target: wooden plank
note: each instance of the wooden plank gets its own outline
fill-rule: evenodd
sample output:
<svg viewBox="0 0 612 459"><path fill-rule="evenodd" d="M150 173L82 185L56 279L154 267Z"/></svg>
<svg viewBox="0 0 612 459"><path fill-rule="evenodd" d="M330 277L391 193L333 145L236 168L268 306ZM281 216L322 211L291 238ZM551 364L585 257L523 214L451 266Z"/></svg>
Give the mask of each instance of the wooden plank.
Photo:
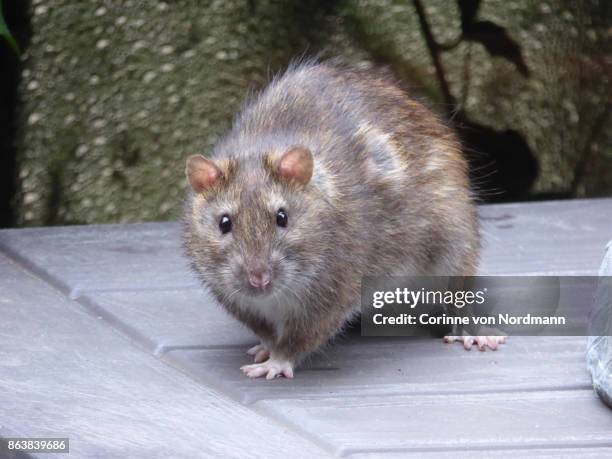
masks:
<svg viewBox="0 0 612 459"><path fill-rule="evenodd" d="M505 452L519 455L528 450L545 457L553 450L588 455L610 450L610 426L592 392L584 361L585 338L512 338L499 352L468 352L432 339L358 339L351 335L311 360L294 380L247 380L237 368L250 360L243 351L254 339L203 294L180 249L180 226L172 223L0 231L0 248L135 340L153 350L169 351L162 358L204 384L200 386L131 346L105 324L81 312L77 305L35 280L7 283L0 258L0 300L21 306L9 308L8 321L0 321L0 423L9 411L20 413L8 426L29 435L28 425L73 429L83 454L143 453L144 443L126 445L114 437L105 450L102 439L133 423L142 441L169 438L172 423L179 427L178 439L191 445L182 450L187 456L225 453L270 455L277 452L307 456L322 453L316 446L303 440L304 436L341 454L433 454ZM612 199L482 206L484 242L481 274L526 274L593 275L597 272L606 242L612 237ZM248 403L301 435L282 429L280 445L250 439L278 437L278 424L230 402L210 386ZM80 431L73 419L85 419ZM177 455L176 451L161 449L167 455ZM206 349L172 349L201 346ZM55 370L45 363L55 360ZM94 422L100 411L100 426Z"/></svg>
<svg viewBox="0 0 612 459"><path fill-rule="evenodd" d="M608 198L494 205L480 206L483 241L483 251L480 273L495 275L525 275L529 274L550 275L596 275L600 266L606 244L612 237L612 199Z"/></svg>
<svg viewBox="0 0 612 459"><path fill-rule="evenodd" d="M199 284L182 253L180 237L180 226L176 223L150 223L137 225L95 225L79 227L45 228L0 231L0 247L76 297L82 292L115 289L148 290L198 288ZM612 238L612 198L518 204L491 205L481 206L483 241L482 274L528 274L595 275L599 266L606 242Z"/></svg>
<svg viewBox="0 0 612 459"><path fill-rule="evenodd" d="M80 306L26 273L0 255L0 306L2 313L0 324L0 435L70 437L70 455L76 457L270 457L278 454L309 458L327 454L322 449L291 432L287 428L234 402L217 392L196 383L134 346L102 322L83 312Z"/></svg>
<svg viewBox="0 0 612 459"><path fill-rule="evenodd" d="M100 315L110 322L121 328L133 338L150 347L158 354L174 347L221 347L234 346L249 347L259 342L253 333L233 318L205 292L200 289L188 289L186 290L98 292L87 293L78 301L85 302L87 306L96 308Z"/></svg>
<svg viewBox="0 0 612 459"><path fill-rule="evenodd" d="M347 455L352 459L419 459L425 457L429 459L472 459L475 457L508 459L506 458L521 459L557 459L561 458L568 459L574 458L579 459L599 459L612 457L612 447L586 447L580 448L543 448L535 449L531 448L509 449L479 449L466 450L438 451L434 452L430 451L410 452L403 451L399 452L392 452L388 451L382 452L360 453Z"/></svg>
<svg viewBox="0 0 612 459"><path fill-rule="evenodd" d="M199 283L190 269L181 249L180 228L177 223L154 223L131 225L98 225L52 228L42 228L0 231L0 248L55 285L75 298L84 292L103 290L154 290L178 288L201 288Z"/></svg>
<svg viewBox="0 0 612 459"><path fill-rule="evenodd" d="M216 304L202 292L198 282L188 267L180 246L180 226L175 223L134 225L95 225L83 227L48 228L0 231L0 246L43 277L75 298L86 295L83 303L125 332L154 349L164 346L198 346L231 345L250 342L252 336L235 330L236 324L220 315ZM515 274L519 273L556 274L594 273L599 265L605 241L611 236L612 199L588 200L482 206L484 249L481 273L486 274ZM199 330L199 311L212 319ZM103 294L117 290L136 293L127 293L124 301L118 293ZM203 294L202 303L196 298ZM159 317L157 325L153 317Z"/></svg>
<svg viewBox="0 0 612 459"><path fill-rule="evenodd" d="M438 394L427 396L351 397L310 400L267 400L256 403L279 419L305 431L315 433L328 443L335 446L337 454L396 451L425 454L429 452L462 452L473 450L563 448L573 448L601 446L612 447L612 417L608 408L603 405L591 389L581 391L523 392L458 395Z"/></svg>
<svg viewBox="0 0 612 459"><path fill-rule="evenodd" d="M584 361L586 337L513 337L497 352L465 351L462 346L445 344L441 339L381 338L350 338L343 344L339 344L312 358L296 372L296 380L251 380L242 376L239 367L251 361L243 349L172 350L164 357L196 378L212 378L220 382L237 397L248 403L263 399L294 398L298 400L335 397L341 398L378 395L483 393L506 391L563 390L590 389L590 380Z"/></svg>

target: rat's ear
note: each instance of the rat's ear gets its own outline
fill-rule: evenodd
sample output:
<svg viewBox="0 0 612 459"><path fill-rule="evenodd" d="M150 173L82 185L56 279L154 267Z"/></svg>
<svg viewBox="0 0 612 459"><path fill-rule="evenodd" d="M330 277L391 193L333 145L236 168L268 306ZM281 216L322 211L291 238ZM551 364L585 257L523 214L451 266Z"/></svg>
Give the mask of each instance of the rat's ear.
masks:
<svg viewBox="0 0 612 459"><path fill-rule="evenodd" d="M314 163L312 153L306 147L300 146L294 146L284 153L278 161L276 171L279 176L289 181L304 185L308 184L312 176Z"/></svg>
<svg viewBox="0 0 612 459"><path fill-rule="evenodd" d="M185 172L188 181L193 190L197 193L200 193L213 187L223 175L222 171L211 161L205 158L201 155L192 155L187 159Z"/></svg>

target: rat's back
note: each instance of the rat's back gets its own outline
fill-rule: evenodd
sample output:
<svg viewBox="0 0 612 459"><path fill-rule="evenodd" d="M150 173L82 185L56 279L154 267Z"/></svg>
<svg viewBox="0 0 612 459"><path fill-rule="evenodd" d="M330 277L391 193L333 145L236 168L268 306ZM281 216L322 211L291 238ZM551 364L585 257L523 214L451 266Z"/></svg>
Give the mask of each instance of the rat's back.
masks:
<svg viewBox="0 0 612 459"><path fill-rule="evenodd" d="M233 130L219 149L257 156L267 151L283 150L291 145L304 145L312 151L315 161L312 183L320 189L333 204L352 216L355 224L364 226L362 251L371 253L367 258L370 274L388 274L391 266L402 266L392 272L427 274L474 274L477 266L479 241L477 218L470 188L466 162L453 132L428 109L412 98L384 71L353 68L342 64L309 61L291 66L285 74L274 79L261 95L249 103L237 118ZM405 259L405 247L411 247L410 264Z"/></svg>

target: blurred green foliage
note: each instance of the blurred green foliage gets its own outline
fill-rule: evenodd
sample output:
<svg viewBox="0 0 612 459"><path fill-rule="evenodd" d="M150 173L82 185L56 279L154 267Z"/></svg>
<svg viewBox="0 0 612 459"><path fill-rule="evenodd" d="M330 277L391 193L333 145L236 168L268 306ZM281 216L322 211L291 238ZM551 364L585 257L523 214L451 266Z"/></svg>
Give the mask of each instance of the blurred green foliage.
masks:
<svg viewBox="0 0 612 459"><path fill-rule="evenodd" d="M19 54L19 48L6 23L4 19L2 7L2 1L0 1L0 36L8 42L15 52Z"/></svg>
<svg viewBox="0 0 612 459"><path fill-rule="evenodd" d="M459 109L474 121L498 130L511 129L520 132L540 163L540 173L530 192L533 197L603 195L612 192L612 141L608 121L611 89L609 39L612 34L606 2L487 0L481 3L477 20L495 23L519 46L528 76L517 61L497 54L462 32L461 11L453 0L424 0L427 22L435 39L450 48L439 55L455 106L450 107L441 87L412 1L374 0L316 1L244 0L172 1L124 0L119 8L113 0L75 2L70 0L32 1L32 38L25 53L20 91L21 103L18 138L18 192L15 202L19 225L122 222L176 218L180 214L184 185L184 157L197 152L207 153L228 126L247 93L263 87L272 74L283 69L291 59L302 55L343 56L362 65L387 64L412 92L444 115Z"/></svg>

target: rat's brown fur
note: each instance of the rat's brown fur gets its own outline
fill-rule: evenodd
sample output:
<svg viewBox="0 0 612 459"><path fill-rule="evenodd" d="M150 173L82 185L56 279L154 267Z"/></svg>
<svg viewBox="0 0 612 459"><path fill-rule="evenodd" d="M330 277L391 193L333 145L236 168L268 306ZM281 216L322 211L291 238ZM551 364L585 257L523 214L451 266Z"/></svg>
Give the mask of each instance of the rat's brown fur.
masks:
<svg viewBox="0 0 612 459"><path fill-rule="evenodd" d="M454 133L422 105L408 96L385 73L355 70L337 64L306 62L293 66L244 108L230 132L218 143L210 158L223 173L215 187L198 194L191 192L185 209L185 246L193 266L205 284L229 312L252 329L275 354L293 362L322 345L340 329L359 303L362 276L398 275L475 275L479 249L478 220L469 185L467 167ZM313 179L304 186L281 179L274 166L284 152L296 145L309 149L314 157ZM266 301L254 300L242 291L245 265L262 258L272 264L274 292ZM289 212L288 228L277 228L273 217L280 204ZM222 214L230 214L234 225L230 236L219 233L218 220Z"/></svg>

